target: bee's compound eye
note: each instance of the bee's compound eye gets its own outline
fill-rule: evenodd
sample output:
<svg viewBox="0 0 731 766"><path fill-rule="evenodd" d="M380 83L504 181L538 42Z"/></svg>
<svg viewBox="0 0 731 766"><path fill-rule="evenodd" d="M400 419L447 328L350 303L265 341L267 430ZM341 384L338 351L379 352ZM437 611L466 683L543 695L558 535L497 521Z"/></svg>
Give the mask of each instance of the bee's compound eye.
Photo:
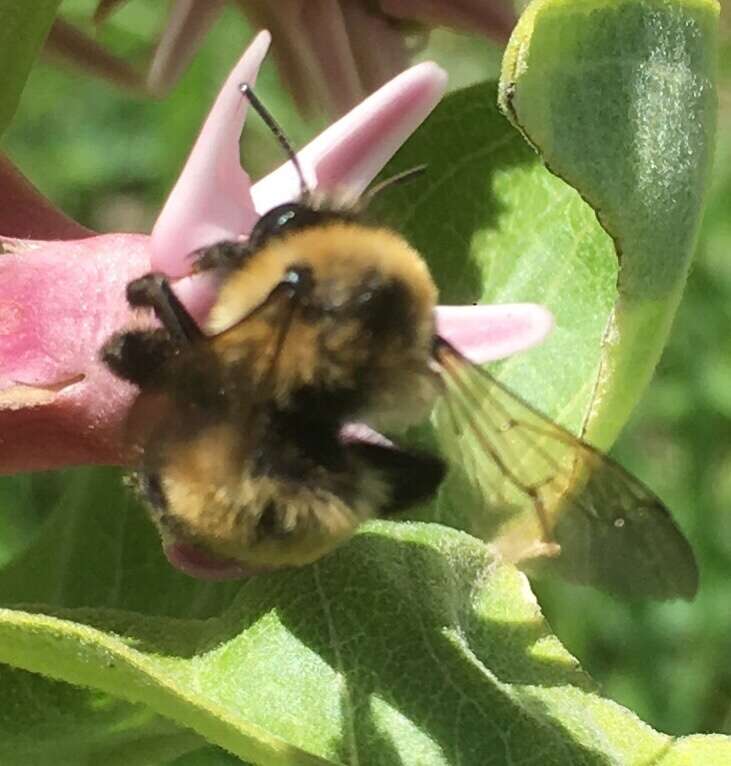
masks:
<svg viewBox="0 0 731 766"><path fill-rule="evenodd" d="M278 214L272 224L273 230L281 230L295 217L296 211L293 207L285 210Z"/></svg>
<svg viewBox="0 0 731 766"><path fill-rule="evenodd" d="M348 218L347 213L325 209L316 209L301 202L290 202L275 207L268 211L257 221L250 234L247 247L252 251L262 247L272 238L289 234L296 231L315 226L334 220L343 220Z"/></svg>
<svg viewBox="0 0 731 766"><path fill-rule="evenodd" d="M248 244L250 249L254 250L264 245L270 238L282 235L296 229L311 225L317 221L319 217L317 212L299 203L285 203L274 208L263 215L257 222L250 235Z"/></svg>

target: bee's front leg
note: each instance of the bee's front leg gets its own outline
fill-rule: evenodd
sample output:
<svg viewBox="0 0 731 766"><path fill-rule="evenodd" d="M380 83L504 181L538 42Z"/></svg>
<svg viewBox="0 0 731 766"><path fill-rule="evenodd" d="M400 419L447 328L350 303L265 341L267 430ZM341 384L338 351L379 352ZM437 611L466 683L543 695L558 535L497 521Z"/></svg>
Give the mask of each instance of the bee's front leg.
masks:
<svg viewBox="0 0 731 766"><path fill-rule="evenodd" d="M179 353L180 346L174 343L165 329L144 330L136 330L117 333L108 340L101 349L100 358L115 375L136 385L142 389L151 389L162 383L164 374L167 369L167 362Z"/></svg>
<svg viewBox="0 0 731 766"><path fill-rule="evenodd" d="M194 259L193 272L197 273L210 270L215 270L226 272L239 268L250 258L251 252L246 242L234 240L224 240L194 251L190 256Z"/></svg>
<svg viewBox="0 0 731 766"><path fill-rule="evenodd" d="M153 272L132 281L127 285L127 300L132 307L148 307L153 309L158 319L169 334L172 341L182 346L188 345L204 338L202 331L173 291L168 280L164 275Z"/></svg>

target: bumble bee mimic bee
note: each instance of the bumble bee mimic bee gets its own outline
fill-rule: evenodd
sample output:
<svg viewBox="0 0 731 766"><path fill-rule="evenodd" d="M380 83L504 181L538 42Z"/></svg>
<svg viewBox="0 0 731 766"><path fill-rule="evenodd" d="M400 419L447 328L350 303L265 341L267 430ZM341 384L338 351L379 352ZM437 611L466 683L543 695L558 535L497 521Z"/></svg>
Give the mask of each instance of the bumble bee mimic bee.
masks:
<svg viewBox="0 0 731 766"><path fill-rule="evenodd" d="M570 579L624 595L662 598L691 597L697 588L697 573L691 549L658 499L625 470L530 407L437 335L435 320L437 290L424 260L398 233L363 222L360 203L346 206L313 197L295 155L279 127L247 85L242 91L279 140L300 176L301 199L277 206L259 219L246 242L224 241L197 252L196 271L214 270L221 280L219 293L203 329L192 319L162 274L148 274L128 284L127 297L131 306L154 309L161 328L123 331L109 339L101 355L114 374L139 386L140 394L130 417L130 437L138 454L135 477L172 561L191 573L253 573L307 564L321 558L351 536L364 520L395 513L434 496L447 472L443 457L397 446L390 441L347 436L346 425L358 421L391 434L426 419L436 404L447 460L462 465L485 504L476 513L510 509L495 548L515 561L528 557L532 549L555 556L560 571ZM413 172L392 178L405 181Z"/></svg>

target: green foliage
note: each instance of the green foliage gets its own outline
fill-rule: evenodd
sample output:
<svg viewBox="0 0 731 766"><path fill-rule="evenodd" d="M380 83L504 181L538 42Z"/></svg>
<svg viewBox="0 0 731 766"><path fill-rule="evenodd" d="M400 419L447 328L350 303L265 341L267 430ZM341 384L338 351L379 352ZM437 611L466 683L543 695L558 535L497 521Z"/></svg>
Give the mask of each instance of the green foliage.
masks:
<svg viewBox="0 0 731 766"><path fill-rule="evenodd" d="M0 597L22 602L0 612L0 658L12 666L96 690L85 692L9 668L2 676L3 688L23 692L12 707L3 709L4 748L40 764L57 764L60 752L90 759L113 751L121 764L155 763L201 745L186 726L244 758L264 763L321 763L297 750L297 746L340 763L352 763L356 752L369 763L482 763L485 752L504 752L504 763L529 761L539 747L545 764L602 763L610 756L618 763L668 763L688 745L651 731L628 711L595 695L592 684L547 628L524 577L510 567L494 567L483 545L468 536L432 525L373 522L350 544L329 558L304 570L253 579L243 587L198 584L170 570L160 556L158 543L139 510L92 471L74 479L97 502L61 504L36 546L0 576ZM731 757L731 743L719 739L711 753L716 758ZM61 532L75 526L94 532L85 536Z"/></svg>
<svg viewBox="0 0 731 766"><path fill-rule="evenodd" d="M596 444L611 445L649 379L662 350L683 289L695 243L710 170L715 130L715 91L717 2L713 1L613 0L578 3L539 0L522 16L504 57L500 99L504 109L541 153L550 169L575 187L590 202L612 240L622 264L618 274L618 295L606 324L590 409L586 414L584 430Z"/></svg>
<svg viewBox="0 0 731 766"><path fill-rule="evenodd" d="M590 405L605 325L616 296L617 261L609 238L596 221L595 214L574 189L545 170L540 158L499 112L495 103L496 83L484 83L450 95L389 164L383 177L427 161L425 179L391 189L375 202L373 216L400 230L425 255L440 289L441 304L528 302L544 303L554 314L557 328L541 347L510 359L499 366L499 378L546 413L578 431Z"/></svg>
<svg viewBox="0 0 731 766"><path fill-rule="evenodd" d="M2 90L0 94L0 136L3 133L16 111L21 93L31 67L54 19L60 0L37 0L32 3L19 3L14 0L0 0L0 70L2 74Z"/></svg>
<svg viewBox="0 0 731 766"><path fill-rule="evenodd" d="M726 737L670 738L649 729L627 710L602 698L544 621L525 578L510 567L496 567L481 542L434 524L372 523L334 556L303 570L228 584L197 583L169 569L145 514L123 492L114 471L80 471L31 483L25 478L5 482L3 502L22 523L6 515L5 564L0 580L0 661L4 704L0 722L0 762L11 764L175 764L181 766L222 766L242 758L263 763L469 764L538 762L545 764L724 764L731 761L731 744ZM713 43L714 3L552 0L534 4L516 37L520 66L508 67L513 117L571 186L552 175L494 107L495 89L484 85L452 95L393 162L393 169L429 160L429 175L423 185L393 190L381 217L404 230L429 259L446 301L544 301L556 312L557 329L546 346L499 365L499 377L576 432L592 419L592 435L608 444L653 368L684 279L700 210L713 114L707 98ZM220 55L232 33L227 27L216 45L207 48L182 87L164 105L132 104L94 85L94 106L70 99L70 122L56 136L55 90L26 108L35 139L17 124L8 144L35 169L33 175L93 218L89 188L155 200L166 188L228 63ZM689 638L677 628L695 607L625 608L595 595L540 591L581 654L595 659L597 641L636 642L635 671L651 685L657 644L644 649L634 634L670 632L683 670ZM716 584L696 626L715 625L715 664L705 671L708 686L727 656L727 592L717 563ZM626 152L626 142L637 138L621 115L645 115L644 131L668 131L666 148L689 148L687 162L669 162L673 151ZM455 507L466 504L462 484L453 483L429 518L457 523ZM36 540L23 509L53 509ZM710 410L724 403L723 371L715 387L704 384ZM692 432L693 406L687 396L674 422ZM723 242L724 208L719 202L708 222ZM715 540L714 555L731 560L728 533ZM663 195L636 178L660 178L659 191L674 187L688 193ZM43 70L53 84L71 94L60 73ZM686 386L686 366L679 360L675 386ZM62 167L50 160L54 153L73 149ZM583 197L601 208L606 233ZM730 293L717 284L719 304ZM621 244L621 271L613 243ZM696 309L709 291L698 290ZM726 337L720 322L713 337ZM702 449L700 434L689 449ZM685 499L696 489L689 478ZM626 128L602 133L606 125Z"/></svg>
<svg viewBox="0 0 731 766"><path fill-rule="evenodd" d="M727 608L731 565L731 517L729 513L731 450L731 412L723 405L729 389L726 371L731 352L729 333L731 292L729 211L731 207L731 111L723 113L713 183L701 233L699 251L669 342L655 377L615 453L653 487L659 489L690 538L701 566L701 589L693 605L628 605L616 603L595 593L570 591L556 583L539 585L539 600L557 633L612 698L621 700L642 717L676 734L694 731L731 731L731 669L726 661L731 633L731 614Z"/></svg>

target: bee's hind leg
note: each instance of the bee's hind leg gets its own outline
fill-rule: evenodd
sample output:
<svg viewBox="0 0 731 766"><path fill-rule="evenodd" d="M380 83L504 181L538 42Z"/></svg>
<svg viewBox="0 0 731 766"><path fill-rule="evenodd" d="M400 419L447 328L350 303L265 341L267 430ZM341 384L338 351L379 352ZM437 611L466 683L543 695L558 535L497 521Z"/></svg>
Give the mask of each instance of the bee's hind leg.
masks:
<svg viewBox="0 0 731 766"><path fill-rule="evenodd" d="M132 307L148 307L153 309L158 319L167 331L171 340L182 347L204 338L201 329L185 308L172 289L168 280L164 275L152 272L132 281L127 286L127 300Z"/></svg>
<svg viewBox="0 0 731 766"><path fill-rule="evenodd" d="M445 463L438 457L423 451L402 450L397 447L386 446L364 442L356 442L348 445L347 449L386 479L390 490L390 500L380 512L385 515L396 513L431 498L436 492L446 473Z"/></svg>

